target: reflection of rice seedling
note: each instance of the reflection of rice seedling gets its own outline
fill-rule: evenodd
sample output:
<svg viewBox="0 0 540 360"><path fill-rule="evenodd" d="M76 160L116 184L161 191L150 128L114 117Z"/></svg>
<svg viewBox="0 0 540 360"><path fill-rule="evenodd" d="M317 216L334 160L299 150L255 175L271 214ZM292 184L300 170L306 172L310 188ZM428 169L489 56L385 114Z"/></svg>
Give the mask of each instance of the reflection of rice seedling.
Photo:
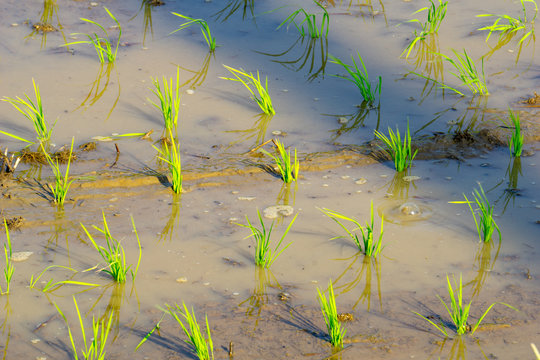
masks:
<svg viewBox="0 0 540 360"><path fill-rule="evenodd" d="M173 80L171 77L168 82L164 76L163 79L163 88L157 78L151 78L155 88L151 91L156 95L159 100L159 105L151 100L149 100L157 109L161 111L164 121L166 130L172 130L176 131L180 104L180 96L179 89L180 91L179 76L179 70L177 67L176 83L173 87Z"/></svg>
<svg viewBox="0 0 540 360"><path fill-rule="evenodd" d="M205 40L210 50L210 51L214 51L216 47L216 43L215 38L212 37L209 27L206 21L202 19L195 19L178 13L172 12L172 14L182 18L188 20L188 21L180 25L180 27L172 32L171 34L188 27L194 24L199 24L200 28Z"/></svg>
<svg viewBox="0 0 540 360"><path fill-rule="evenodd" d="M168 141L163 141L163 145L164 149L160 149L154 146L155 149L159 151L160 156L158 158L167 163L171 175L172 191L177 194L182 192L182 185L183 179L181 165L180 144L176 145L174 137L172 136L172 132L169 128L169 138L172 142L169 149Z"/></svg>
<svg viewBox="0 0 540 360"><path fill-rule="evenodd" d="M495 229L497 230L500 239L502 236L500 230L494 219L493 213L494 209L486 195L480 183L479 182L480 192L476 188L473 193L474 201L470 201L464 193L465 201L453 201L450 203L467 203L471 211L476 226L480 241L489 242ZM479 220L476 216L476 210L472 206L473 203L478 206L479 214Z"/></svg>
<svg viewBox="0 0 540 360"><path fill-rule="evenodd" d="M402 139L398 128L396 128L395 134L390 127L388 129L389 133L389 137L375 129L375 136L379 139L384 142L385 148L380 147L388 153L394 162L396 171L400 172L410 167L418 151L418 148L413 152L411 147L412 143L409 126L407 123L407 133Z"/></svg>
<svg viewBox="0 0 540 360"><path fill-rule="evenodd" d="M9 294L10 288L10 284L14 271L14 267L11 258L12 254L12 250L10 236L8 227L6 219L4 219L4 226L6 234L6 244L4 244L5 265L4 270L4 277L7 285L4 290L0 284L0 295Z"/></svg>
<svg viewBox="0 0 540 360"><path fill-rule="evenodd" d="M55 180L54 187L49 184L49 189L55 202L60 206L63 206L68 191L74 179L69 180L69 172L72 154L74 139L72 138L71 148L70 149L67 166L64 175L62 175L59 164L58 158L52 159L41 143L41 148L46 159L53 171Z"/></svg>
<svg viewBox="0 0 540 360"><path fill-rule="evenodd" d="M334 292L333 289L332 283L330 280L328 288L328 298L317 288L318 293L318 297L321 308L327 328L331 343L335 348L340 349L343 347L343 340L346 333L346 329L341 327L341 323L339 322Z"/></svg>
<svg viewBox="0 0 540 360"><path fill-rule="evenodd" d="M522 16L515 18L508 15L480 14L475 17L496 17L496 19L492 25L476 29L479 31L489 31L488 35L486 38L486 42L488 41L493 32L500 32L499 41L503 39L507 35L515 33L521 30L525 30L528 23L533 24L530 30L523 35L519 41L519 45L530 36L534 34L534 22L536 18L538 10L537 3L533 0L520 0L522 9ZM525 6L525 2L529 2L533 4L535 8L535 12L533 18L529 21L527 18L527 12Z"/></svg>
<svg viewBox="0 0 540 360"><path fill-rule="evenodd" d="M515 113L509 108L509 117L511 121L514 128L514 131L512 135L509 139L509 143L508 145L511 153L513 157L520 157L523 149L524 136L521 132L519 113ZM510 126L506 123L505 121L505 125Z"/></svg>
<svg viewBox="0 0 540 360"><path fill-rule="evenodd" d="M294 157L294 161L292 161L290 151L286 151L283 143L278 140L274 139L272 140L276 148L276 154L274 155L263 149L260 149L261 152L270 157L274 159L278 170L282 178L285 183L290 183L298 179L299 163L297 157L297 153L295 148Z"/></svg>
<svg viewBox="0 0 540 360"><path fill-rule="evenodd" d="M213 346L210 329L207 317L205 317L206 323L206 336L201 330L196 318L193 308L189 311L184 302L183 305L183 309L177 304L173 307L166 304L166 309L162 310L173 317L181 327L188 338L185 342L189 345L191 345L193 353L201 360L207 360L214 359Z"/></svg>
<svg viewBox="0 0 540 360"><path fill-rule="evenodd" d="M384 217L381 218L381 228L379 238L374 240L374 221L373 202L371 202L371 218L370 222L363 226L356 220L332 210L326 208L320 209L323 213L329 217L345 230L361 252L370 257L377 257L383 249L382 242ZM350 231L339 219L354 223L357 227ZM354 232L359 229L362 237L362 241L360 241L359 235ZM342 237L340 236L336 238Z"/></svg>
<svg viewBox="0 0 540 360"><path fill-rule="evenodd" d="M278 250L287 234L295 221L298 214L296 214L286 229L281 238L275 246L274 250L270 249L270 238L274 225L273 221L269 229L266 228L259 210L257 210L258 218L262 228L260 229L252 225L246 214L246 218L248 225L238 224L243 227L250 229L252 234L247 237L254 237L255 241L255 264L263 268L269 268L281 253L291 245L292 241L286 245L280 250Z"/></svg>
<svg viewBox="0 0 540 360"><path fill-rule="evenodd" d="M101 63L105 63L105 57L107 58L107 62L111 63L115 62L118 49L120 42L122 31L120 24L113 14L105 7L104 8L109 16L114 20L119 31L118 37L116 41L116 46L113 53L111 42L109 39L109 35L106 29L100 24L92 20L84 18L79 19L83 21L94 25L100 28L104 33L106 37L101 37L95 33L91 34L81 33L76 33L72 35L85 35L89 40L84 40L72 42L64 45L65 46L73 45L78 44L92 44L94 47Z"/></svg>
<svg viewBox="0 0 540 360"><path fill-rule="evenodd" d="M425 40L428 35L437 33L442 22L446 14L448 1L443 2L442 0L439 0L439 4L437 7L433 1L434 0L430 0L431 6L422 8L411 14L414 15L427 10L428 12L427 19L423 24L420 20L416 19L409 20L408 22L414 22L420 24L422 29L419 34L415 29L414 32L414 38L411 42L402 53L401 56L406 53L406 59L414 47L418 42Z"/></svg>
<svg viewBox="0 0 540 360"><path fill-rule="evenodd" d="M271 98L268 91L268 80L266 77L264 86L260 80L259 71L257 71L257 75L256 79L252 73L248 73L242 69L235 69L226 65L222 65L227 69L236 77L232 78L221 77L219 78L226 80L237 81L243 84L249 91L252 95L252 99L256 101L265 114L275 114L275 111L273 107ZM253 85L255 89L253 90L249 85Z"/></svg>
<svg viewBox="0 0 540 360"><path fill-rule="evenodd" d="M93 227L105 236L107 247L101 246L97 244L92 236L81 223L81 226L92 243L103 259L107 263L107 267L103 271L112 276L115 281L122 283L126 281L126 276L129 270L132 276L132 279L135 280L140 263L142 252L141 245L134 222L133 217L131 218L133 229L137 239L139 251L138 263L133 271L132 266L127 264L124 249L120 242L112 236L108 227L104 212L103 214L103 229L93 225Z"/></svg>
<svg viewBox="0 0 540 360"><path fill-rule="evenodd" d="M329 30L329 17L328 13L324 7L318 2L314 1L317 6L323 10L322 20L320 25L317 25L317 18L316 14L311 14L302 8L294 12L290 15L279 25L277 29L278 29L287 23L287 30L291 23L295 26L302 36L306 36L306 32L312 38L319 38L324 35L326 38ZM297 23L296 18L300 15L304 16L303 20ZM307 32L304 26L305 23L307 26Z"/></svg>
<svg viewBox="0 0 540 360"><path fill-rule="evenodd" d="M469 332L472 334L476 331L482 321L494 305L499 304L504 305L514 310L518 311L517 309L505 303L497 302L491 304L474 325L468 325L468 318L472 300L467 304L463 304L463 294L462 277L460 274L460 281L458 285L454 278L454 283L455 291L447 275L447 286L450 302L449 306L444 302L440 296L437 296L446 309L455 327L456 333L459 335ZM449 336L443 324L437 324L430 319L416 312L414 313L426 320L446 336Z"/></svg>
<svg viewBox="0 0 540 360"><path fill-rule="evenodd" d="M88 360L101 360L105 359L106 352L105 348L108 336L111 330L112 318L112 312L108 319L104 318L96 320L95 316L92 319L92 336L87 339L82 316L75 298L73 297L74 302L81 329L83 341L83 346L80 350L83 359ZM77 360L79 352L75 344L74 337L66 317L59 307L54 303L55 307L66 323L68 330L70 340L73 350L73 356L75 360Z"/></svg>
<svg viewBox="0 0 540 360"><path fill-rule="evenodd" d="M456 72L450 73L460 80L462 85L466 86L475 94L479 93L481 95L489 95L486 83L484 71L484 62L482 57L481 75L479 73L476 64L468 55L464 49L463 55L452 49L452 50L457 59L453 59L441 53L436 54L441 56L456 69ZM413 73L416 75L434 82L440 85L444 89L448 89L453 91L460 95L464 96L464 94L459 90L434 79L417 73Z"/></svg>
<svg viewBox="0 0 540 360"><path fill-rule="evenodd" d="M238 305L240 307L246 305L246 310L245 315L251 317L256 316L255 327L258 325L260 315L265 304L269 303L271 296L269 296L267 288L281 289L281 286L270 270L256 266L255 273L255 286L250 296Z"/></svg>
<svg viewBox="0 0 540 360"><path fill-rule="evenodd" d="M70 280L63 280L54 282L54 279L51 278L43 287L43 288L39 290L45 293L48 292L52 292L67 284L94 287L101 286L97 284L83 282ZM40 272L38 276L34 280L34 275L32 275L30 280L29 287L34 290L38 281L47 271L51 269L58 268L68 270L76 274L78 271L70 267L59 265L50 265ZM92 270L93 268L85 270L85 271Z"/></svg>
<svg viewBox="0 0 540 360"><path fill-rule="evenodd" d="M337 58L329 54L331 62L342 66L348 73L350 77L339 75L333 75L335 76L350 81L356 85L360 92L365 102L369 104L374 103L376 94L380 97L382 86L382 77L378 76L378 84L374 89L370 82L367 70L359 52L357 52L358 57L362 66L363 71L359 69L354 57L350 56L353 62L353 65L349 65Z"/></svg>
<svg viewBox="0 0 540 360"><path fill-rule="evenodd" d="M242 8L242 20L245 20L248 10L254 22L255 22L254 6L255 0L232 0L227 2L226 6L213 15L217 19L222 18L222 22L225 22L241 8Z"/></svg>
<svg viewBox="0 0 540 360"><path fill-rule="evenodd" d="M35 103L30 99L28 95L24 94L26 100L19 97L13 98L5 97L0 100L8 102L27 118L31 121L37 136L36 137L39 142L48 142L50 138L54 125L49 129L43 113L43 111L39 87L32 78L36 99ZM33 142L1 130L0 133L25 142L32 144Z"/></svg>

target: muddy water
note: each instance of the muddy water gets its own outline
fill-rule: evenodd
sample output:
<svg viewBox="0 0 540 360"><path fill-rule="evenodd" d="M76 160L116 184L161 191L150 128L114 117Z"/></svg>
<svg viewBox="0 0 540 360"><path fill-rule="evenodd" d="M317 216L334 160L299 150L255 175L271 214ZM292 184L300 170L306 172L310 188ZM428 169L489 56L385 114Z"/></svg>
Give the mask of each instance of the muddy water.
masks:
<svg viewBox="0 0 540 360"><path fill-rule="evenodd" d="M538 340L539 289L538 236L538 125L535 108L518 103L535 91L535 43L524 47L517 62L516 40L493 54L485 64L490 97L460 97L441 89L423 90L425 81L406 74L415 68L415 59L398 59L414 27L402 23L422 5L415 2L374 2L372 8L351 1L328 7L331 20L328 42L301 40L294 28L274 30L293 9L269 12L285 3L259 3L242 18L242 7L225 21L212 17L228 3L172 1L147 10L137 1L99 3L59 1L51 23L62 31L31 35L31 24L41 21L44 4L38 1L25 4L7 0L1 4L0 95L13 97L32 93L32 77L40 87L46 115L57 122L51 141L59 147L74 137L77 145L90 141L92 137L154 130L152 140L118 139L119 157L113 142L99 142L96 151L80 152L72 170L76 177L63 212L39 195L39 183L51 179L47 167L22 164L13 179L3 180L1 208L5 217L23 216L23 226L11 232L14 251L33 251L31 258L16 264L10 296L1 296L2 322L1 344L5 358L70 359L68 331L53 304L57 304L67 316L77 340L81 340L72 299L74 294L88 323L92 316L113 313L113 330L107 354L112 358L190 358L179 327L166 318L159 333L133 354L133 349L162 316L157 306L184 302L195 307L200 320L207 313L218 358L225 358L232 341L235 358L272 358L323 359L331 354L316 298L317 288L324 289L331 278L335 284L339 311L351 313L343 359L361 358L533 358L528 344ZM50 294L28 288L29 279L54 263L80 270L103 266L79 224L101 226L103 210L113 234L123 242L129 263L137 263L138 250L130 219L132 215L142 244L142 260L136 281L116 287L103 272L89 271L75 274L72 280L101 284L96 288L65 286ZM164 129L158 111L149 104L151 77L173 76L178 65L184 82L179 128L185 174L185 193L175 198L151 170L165 171L156 161L152 141L157 141ZM485 24L473 15L486 12L519 14L518 3L477 1L451 3L437 41L444 54L465 47L475 60L490 51L483 35L473 30ZM472 336L446 340L413 312L447 318L436 294L444 295L446 274L463 275L466 299L473 297L471 316L475 319L495 300L520 308L520 313L496 305L485 319L486 326ZM286 240L293 242L268 271L258 271L252 262L253 246L247 230L235 224L257 217L257 211L276 204L293 206L298 217ZM405 127L408 119L416 145L420 146L419 159L408 173L396 175L389 162L379 163L371 157L374 128ZM317 208L328 208L367 221L373 200L376 230L384 214L384 251L377 260L365 260L348 239L332 239L344 233ZM333 63L317 74L323 59L321 49L344 59L359 50L373 79L382 75L383 89L379 107L368 112L356 106L362 100L352 84L329 75L343 72ZM106 6L119 18L123 33L115 67L100 66L91 47L73 44L68 52L61 45L76 32L95 31L78 19L83 16L112 26L101 6ZM272 131L280 131L281 140L299 150L303 168L298 183L285 188L280 181L252 164L265 161L246 152L272 137ZM485 245L479 242L467 205L450 203L469 195L480 180L495 208L503 240ZM258 115L259 109L239 84L218 79L228 75L222 63L269 76L269 88L278 113L271 118ZM504 144L509 131L499 125L509 106L522 111L529 156L513 162ZM220 47L210 56L197 28L191 28L169 35L181 22L169 12L174 11L207 19ZM0 115L1 130L31 138L30 124L5 102ZM43 274L43 282L68 279L71 274L57 269ZM311 48L315 67L293 61ZM24 145L2 136L2 148L19 151ZM275 224L278 237L292 218L284 217ZM446 63L444 79L456 84ZM151 14L153 33L144 24ZM430 63L421 63L415 71L422 71ZM318 12L310 2L300 5ZM407 182L402 176L419 177Z"/></svg>

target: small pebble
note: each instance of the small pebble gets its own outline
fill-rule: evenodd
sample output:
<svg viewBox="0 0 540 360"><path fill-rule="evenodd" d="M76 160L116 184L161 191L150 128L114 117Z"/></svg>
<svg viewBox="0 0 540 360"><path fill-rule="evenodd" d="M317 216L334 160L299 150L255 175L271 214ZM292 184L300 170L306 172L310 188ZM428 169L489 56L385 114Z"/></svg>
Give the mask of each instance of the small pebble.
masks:
<svg viewBox="0 0 540 360"><path fill-rule="evenodd" d="M27 251L24 251L20 252L13 252L10 258L11 260L15 262L19 262L26 261L33 253L34 252Z"/></svg>
<svg viewBox="0 0 540 360"><path fill-rule="evenodd" d="M445 179L450 181L451 179L452 181L452 177L448 176L446 177L445 178Z"/></svg>
<svg viewBox="0 0 540 360"><path fill-rule="evenodd" d="M283 133L279 130L274 130L276 131L272 131L272 135L277 136L283 135L281 134Z"/></svg>
<svg viewBox="0 0 540 360"><path fill-rule="evenodd" d="M240 192L238 191L235 190L231 191L231 194L237 194Z"/></svg>
<svg viewBox="0 0 540 360"><path fill-rule="evenodd" d="M237 292L233 292L232 295L237 296L239 296L241 294Z"/></svg>
<svg viewBox="0 0 540 360"><path fill-rule="evenodd" d="M363 184L367 183L367 179L363 178L361 178L357 180L356 179L355 184L359 185L363 185Z"/></svg>
<svg viewBox="0 0 540 360"><path fill-rule="evenodd" d="M286 205L273 205L275 206L270 206L264 209L263 212L263 216L266 218L270 219L274 219L281 215L282 216L290 216L294 213L294 209L292 206Z"/></svg>
<svg viewBox="0 0 540 360"><path fill-rule="evenodd" d="M386 178L389 176L387 174L383 174L379 176L382 178Z"/></svg>
<svg viewBox="0 0 540 360"><path fill-rule="evenodd" d="M343 117L339 117L338 119L338 123L341 124L347 124L349 120L347 119L349 118Z"/></svg>
<svg viewBox="0 0 540 360"><path fill-rule="evenodd" d="M253 196L239 196L237 199L241 201L251 201L257 198Z"/></svg>
<svg viewBox="0 0 540 360"><path fill-rule="evenodd" d="M17 23L12 23L11 25L12 27L16 27L20 25Z"/></svg>
<svg viewBox="0 0 540 360"><path fill-rule="evenodd" d="M350 178L350 176L346 175L342 176L341 175L341 179L345 180Z"/></svg>
<svg viewBox="0 0 540 360"><path fill-rule="evenodd" d="M180 277L176 279L176 282L179 283L186 283L188 281L186 277Z"/></svg>
<svg viewBox="0 0 540 360"><path fill-rule="evenodd" d="M402 178L404 181L409 182L416 181L414 180L419 180L420 178L419 176L415 176L411 175L412 176L406 176Z"/></svg>
<svg viewBox="0 0 540 360"><path fill-rule="evenodd" d="M281 90L284 92L288 92L290 90L286 89Z"/></svg>
<svg viewBox="0 0 540 360"><path fill-rule="evenodd" d="M323 187L329 187L329 185L327 184L322 184Z"/></svg>
<svg viewBox="0 0 540 360"><path fill-rule="evenodd" d="M109 198L109 202L115 202L119 199L115 197L110 199Z"/></svg>
<svg viewBox="0 0 540 360"><path fill-rule="evenodd" d="M98 6L98 3L96 2L92 2L91 1L90 6L94 7Z"/></svg>
<svg viewBox="0 0 540 360"><path fill-rule="evenodd" d="M31 341L32 344L36 344L40 342L41 340L37 338L33 339Z"/></svg>
<svg viewBox="0 0 540 360"><path fill-rule="evenodd" d="M187 89L186 92L188 95L191 95L195 93L196 92L192 89Z"/></svg>

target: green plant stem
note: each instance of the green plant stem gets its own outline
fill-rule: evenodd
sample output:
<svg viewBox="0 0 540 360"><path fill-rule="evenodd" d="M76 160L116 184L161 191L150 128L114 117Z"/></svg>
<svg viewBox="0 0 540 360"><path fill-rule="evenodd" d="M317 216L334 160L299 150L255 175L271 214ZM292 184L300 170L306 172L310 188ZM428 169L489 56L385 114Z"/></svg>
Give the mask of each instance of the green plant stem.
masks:
<svg viewBox="0 0 540 360"><path fill-rule="evenodd" d="M341 349L343 346L343 340L347 330L341 327L341 324L338 319L337 307L336 306L336 301L332 284L330 280L328 288L328 299L317 287L318 297L321 309L327 328L331 344L337 349Z"/></svg>

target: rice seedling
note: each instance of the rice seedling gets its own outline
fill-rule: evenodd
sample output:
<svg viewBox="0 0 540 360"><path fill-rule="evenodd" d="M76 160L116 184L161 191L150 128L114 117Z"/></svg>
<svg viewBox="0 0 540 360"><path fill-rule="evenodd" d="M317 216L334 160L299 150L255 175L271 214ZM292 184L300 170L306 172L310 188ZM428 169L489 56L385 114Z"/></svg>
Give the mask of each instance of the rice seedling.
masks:
<svg viewBox="0 0 540 360"><path fill-rule="evenodd" d="M472 214L477 230L480 241L489 242L491 239L494 231L497 230L500 239L502 236L500 230L494 219L494 214L493 216L494 209L486 195L480 183L479 182L480 191L476 189L473 191L474 201L470 201L464 193L465 201L455 201L449 202L459 204L464 203L468 204ZM472 203L477 205L479 209L473 209ZM476 212L479 212L478 216L478 220Z"/></svg>
<svg viewBox="0 0 540 360"><path fill-rule="evenodd" d="M376 258L380 253L384 247L382 244L383 231L384 217L381 217L381 230L378 239L374 239L374 219L373 202L371 202L370 222L366 222L365 226L360 225L358 221L332 210L325 208L319 209L325 214L343 228L356 245L359 251L364 253L367 256ZM356 228L350 230L339 220L343 220L351 222L356 225ZM360 237L355 231L360 230L362 241L360 241ZM332 239L339 238L343 236L339 236Z"/></svg>
<svg viewBox="0 0 540 360"><path fill-rule="evenodd" d="M394 162L396 171L400 172L405 170L410 167L419 149L416 149L413 153L412 146L412 142L410 132L409 125L407 122L407 133L402 140L398 127L395 133L389 126L388 131L389 133L388 137L376 129L374 135L384 143L385 147L378 146L388 153Z"/></svg>
<svg viewBox="0 0 540 360"><path fill-rule="evenodd" d="M4 219L4 226L6 234L6 242L4 245L5 267L4 268L4 277L6 284L4 289L0 284L0 295L4 295L9 294L10 290L10 285L13 275L14 271L14 267L11 259L12 253L12 249L9 231L6 219Z"/></svg>
<svg viewBox="0 0 540 360"><path fill-rule="evenodd" d="M32 101L28 95L24 94L26 100L20 97L13 98L5 97L1 100L9 103L22 114L31 121L36 133L36 139L40 142L48 143L55 124L54 124L49 128L44 116L39 86L36 84L34 79L32 79L36 100ZM33 144L34 142L4 131L0 131L0 133L30 144Z"/></svg>
<svg viewBox="0 0 540 360"><path fill-rule="evenodd" d="M252 72L248 73L242 69L235 69L226 65L222 65L234 75L234 78L220 77L221 79L235 81L242 83L249 91L252 95L252 99L256 101L265 114L275 114L275 112L270 95L268 89L268 80L266 76L265 81L265 85L262 84L260 78L259 71L257 71L257 77L254 76ZM252 90L251 84L254 88Z"/></svg>
<svg viewBox="0 0 540 360"><path fill-rule="evenodd" d="M206 327L206 336L202 331L196 317L193 307L190 312L184 302L183 304L183 309L177 304L173 307L167 304L165 305L167 309L161 309L166 313L167 313L173 317L181 327L185 334L189 338L185 342L192 347L193 353L201 360L207 360L214 359L213 346L210 329L207 317L205 317Z"/></svg>
<svg viewBox="0 0 540 360"><path fill-rule="evenodd" d="M134 281L137 274L141 259L142 252L140 240L134 223L133 217L131 217L132 226L137 240L139 251L138 263L133 271L132 265L128 265L126 261L125 251L120 241L116 239L111 235L104 212L103 214L103 229L93 225L93 228L97 230L105 236L107 247L99 246L83 224L81 226L95 248L99 253L107 265L102 271L110 275L116 282L123 283L126 281L127 272L130 272Z"/></svg>
<svg viewBox="0 0 540 360"><path fill-rule="evenodd" d="M270 247L270 238L274 225L274 221L267 230L259 210L257 210L258 219L261 225L261 229L254 226L246 215L247 225L241 224L236 224L249 229L252 233L246 238L253 237L255 240L255 264L260 267L265 268L269 268L280 255L286 249L292 244L292 241L287 244L283 248L279 249L285 237L295 221L298 214L296 214L284 232L281 238L276 245L273 251Z"/></svg>
<svg viewBox="0 0 540 360"><path fill-rule="evenodd" d="M81 348L77 348L72 331L67 318L55 302L54 304L58 312L64 320L67 326L70 340L73 350L73 359L78 360L79 358L79 352L82 359L89 360L105 360L106 350L105 348L112 324L112 312L108 318L98 318L92 317L92 332L90 338L86 338L85 325L75 297L72 298L75 305L76 312L78 317L83 341L83 345Z"/></svg>
<svg viewBox="0 0 540 360"><path fill-rule="evenodd" d="M314 1L317 6L323 10L322 18L320 26L317 23L317 15L315 14L308 13L305 9L301 8L297 10L291 14L279 25L277 29L281 28L283 25L287 24L287 30L291 23L295 26L301 35L302 36L309 34L310 37L314 39L322 37L322 36L327 37L329 29L329 15L326 9L318 2ZM303 15L303 19L299 23L296 21L297 17ZM307 31L304 27L304 23L307 28Z"/></svg>
<svg viewBox="0 0 540 360"><path fill-rule="evenodd" d="M530 344L533 351L535 355L537 360L540 360L540 353L537 348L535 344L533 343Z"/></svg>
<svg viewBox="0 0 540 360"><path fill-rule="evenodd" d="M176 133L180 104L180 94L179 71L177 67L176 80L176 84L173 85L173 80L171 77L168 82L164 76L163 79L163 86L161 86L158 78L151 78L155 88L151 90L157 97L159 100L159 105L148 98L149 102L153 105L162 113L166 130L174 130Z"/></svg>
<svg viewBox="0 0 540 360"><path fill-rule="evenodd" d="M462 276L460 275L459 285L454 278L454 287L453 287L447 274L447 288L450 299L450 303L448 306L441 297L437 296L446 309L455 328L457 335L468 333L474 334L485 317L494 305L499 304L506 306L514 310L519 311L512 306L505 303L499 302L492 303L473 326L468 323L469 314L472 300L467 304L463 304L463 293ZM424 319L448 337L448 333L442 323L438 324L426 317L416 312L413 312Z"/></svg>
<svg viewBox="0 0 540 360"><path fill-rule="evenodd" d="M163 149L160 149L153 145L155 149L159 152L160 156L158 156L159 159L167 163L171 177L172 190L176 194L182 193L182 186L183 178L181 164L180 148L180 144L176 145L174 137L172 136L172 132L169 128L169 137L172 142L169 149L168 141L163 141Z"/></svg>
<svg viewBox="0 0 540 360"><path fill-rule="evenodd" d="M494 32L500 32L499 41L503 39L507 35L513 34L521 30L527 30L527 23L533 24L530 30L521 37L518 44L522 44L527 38L534 34L534 22L537 16L538 10L537 3L533 0L520 0L522 9L522 16L515 18L505 14L500 15L490 14L480 14L475 17L495 17L496 19L492 25L487 26L477 29L479 31L489 31L489 32L486 38L486 43ZM527 11L525 5L526 1L534 5L534 16L529 20L527 16Z"/></svg>
<svg viewBox="0 0 540 360"><path fill-rule="evenodd" d="M206 21L202 19L197 19L193 18L174 12L171 13L174 15L180 17L188 21L180 25L180 27L172 32L171 34L188 27L194 24L198 24L199 25L204 38L211 52L215 51L216 45L216 40L212 35L210 31L209 27Z"/></svg>
<svg viewBox="0 0 540 360"><path fill-rule="evenodd" d="M443 2L442 0L439 0L439 4L437 5L431 0L430 0L431 6L425 7L418 10L411 15L414 15L423 12L427 10L427 17L426 21L422 23L419 19L414 19L406 21L420 24L422 30L418 32L414 29L414 37L413 39L402 53L401 56L402 56L406 53L405 59L409 57L410 53L417 43L425 40L428 35L437 33L444 18L446 14L448 1Z"/></svg>
<svg viewBox="0 0 540 360"><path fill-rule="evenodd" d="M460 80L461 84L469 88L473 94L489 95L486 83L484 71L484 61L482 57L481 62L481 72L480 74L474 61L469 56L465 49L462 55L453 49L452 50L456 58L454 60L448 56L438 52L436 55L440 55L443 59L449 63L455 68L456 72L451 72L451 74ZM453 91L462 96L465 96L462 92L455 88L429 77L413 72L416 75L439 84L442 89L448 89Z"/></svg>
<svg viewBox="0 0 540 360"><path fill-rule="evenodd" d="M67 46L79 44L89 44L93 45L101 63L104 63L106 58L108 63L115 63L122 33L121 25L114 15L105 7L104 8L110 17L115 22L119 32L118 37L116 40L116 45L113 52L113 47L110 40L110 36L104 26L92 20L84 18L79 19L83 21L94 25L101 29L105 36L101 37L96 33L91 34L81 33L74 33L75 36L80 35L86 36L89 40L84 40L68 43L62 46Z"/></svg>
<svg viewBox="0 0 540 360"><path fill-rule="evenodd" d="M45 293L49 292L53 292L61 287L65 285L76 285L92 287L97 287L101 285L96 284L78 281L68 280L55 281L52 278L44 284L43 288L39 289L41 291ZM40 272L39 275L34 278L34 275L31 275L29 286L30 290L36 288L37 283L40 279L48 270L53 269L62 269L70 271L74 273L74 275L79 272L72 268L67 266L57 265L50 265ZM84 272L95 269L95 267L82 271Z"/></svg>
<svg viewBox="0 0 540 360"><path fill-rule="evenodd" d="M523 148L524 136L521 132L521 127L520 122L519 113L515 113L509 108L509 117L513 125L514 131L509 139L508 144L510 152L513 157L520 157L522 153ZM503 121L506 125L510 127L510 125Z"/></svg>
<svg viewBox="0 0 540 360"><path fill-rule="evenodd" d="M299 166L300 168L299 162L297 158L297 152L295 148L294 155L294 160L292 160L290 150L286 152L284 144L279 141L280 140L272 139L273 142L276 148L276 155L272 154L265 150L261 148L260 151L264 154L270 157L275 161L278 171L282 178L285 183L290 183L298 179Z"/></svg>
<svg viewBox="0 0 540 360"><path fill-rule="evenodd" d="M46 159L53 171L55 181L54 186L48 184L51 193L55 203L59 205L59 206L63 206L68 191L74 179L69 180L69 172L73 149L74 139L72 138L68 161L66 169L64 174L61 172L58 158L52 159L45 149L42 143L41 148Z"/></svg>
<svg viewBox="0 0 540 360"><path fill-rule="evenodd" d="M328 297L317 288L318 298L326 325L331 344L337 349L341 349L343 346L343 340L347 330L343 327L338 319L338 315L337 310L335 297L333 287L331 279L328 288Z"/></svg>
<svg viewBox="0 0 540 360"><path fill-rule="evenodd" d="M333 76L347 80L355 84L359 90L365 102L371 105L375 100L377 94L380 100L380 96L382 87L382 77L378 76L378 83L374 88L369 80L369 76L363 60L357 51L358 58L363 70L359 69L354 57L350 56L353 62L353 65L346 64L338 58L330 54L329 55L331 62L342 66L346 70L350 77L339 75L333 75Z"/></svg>

